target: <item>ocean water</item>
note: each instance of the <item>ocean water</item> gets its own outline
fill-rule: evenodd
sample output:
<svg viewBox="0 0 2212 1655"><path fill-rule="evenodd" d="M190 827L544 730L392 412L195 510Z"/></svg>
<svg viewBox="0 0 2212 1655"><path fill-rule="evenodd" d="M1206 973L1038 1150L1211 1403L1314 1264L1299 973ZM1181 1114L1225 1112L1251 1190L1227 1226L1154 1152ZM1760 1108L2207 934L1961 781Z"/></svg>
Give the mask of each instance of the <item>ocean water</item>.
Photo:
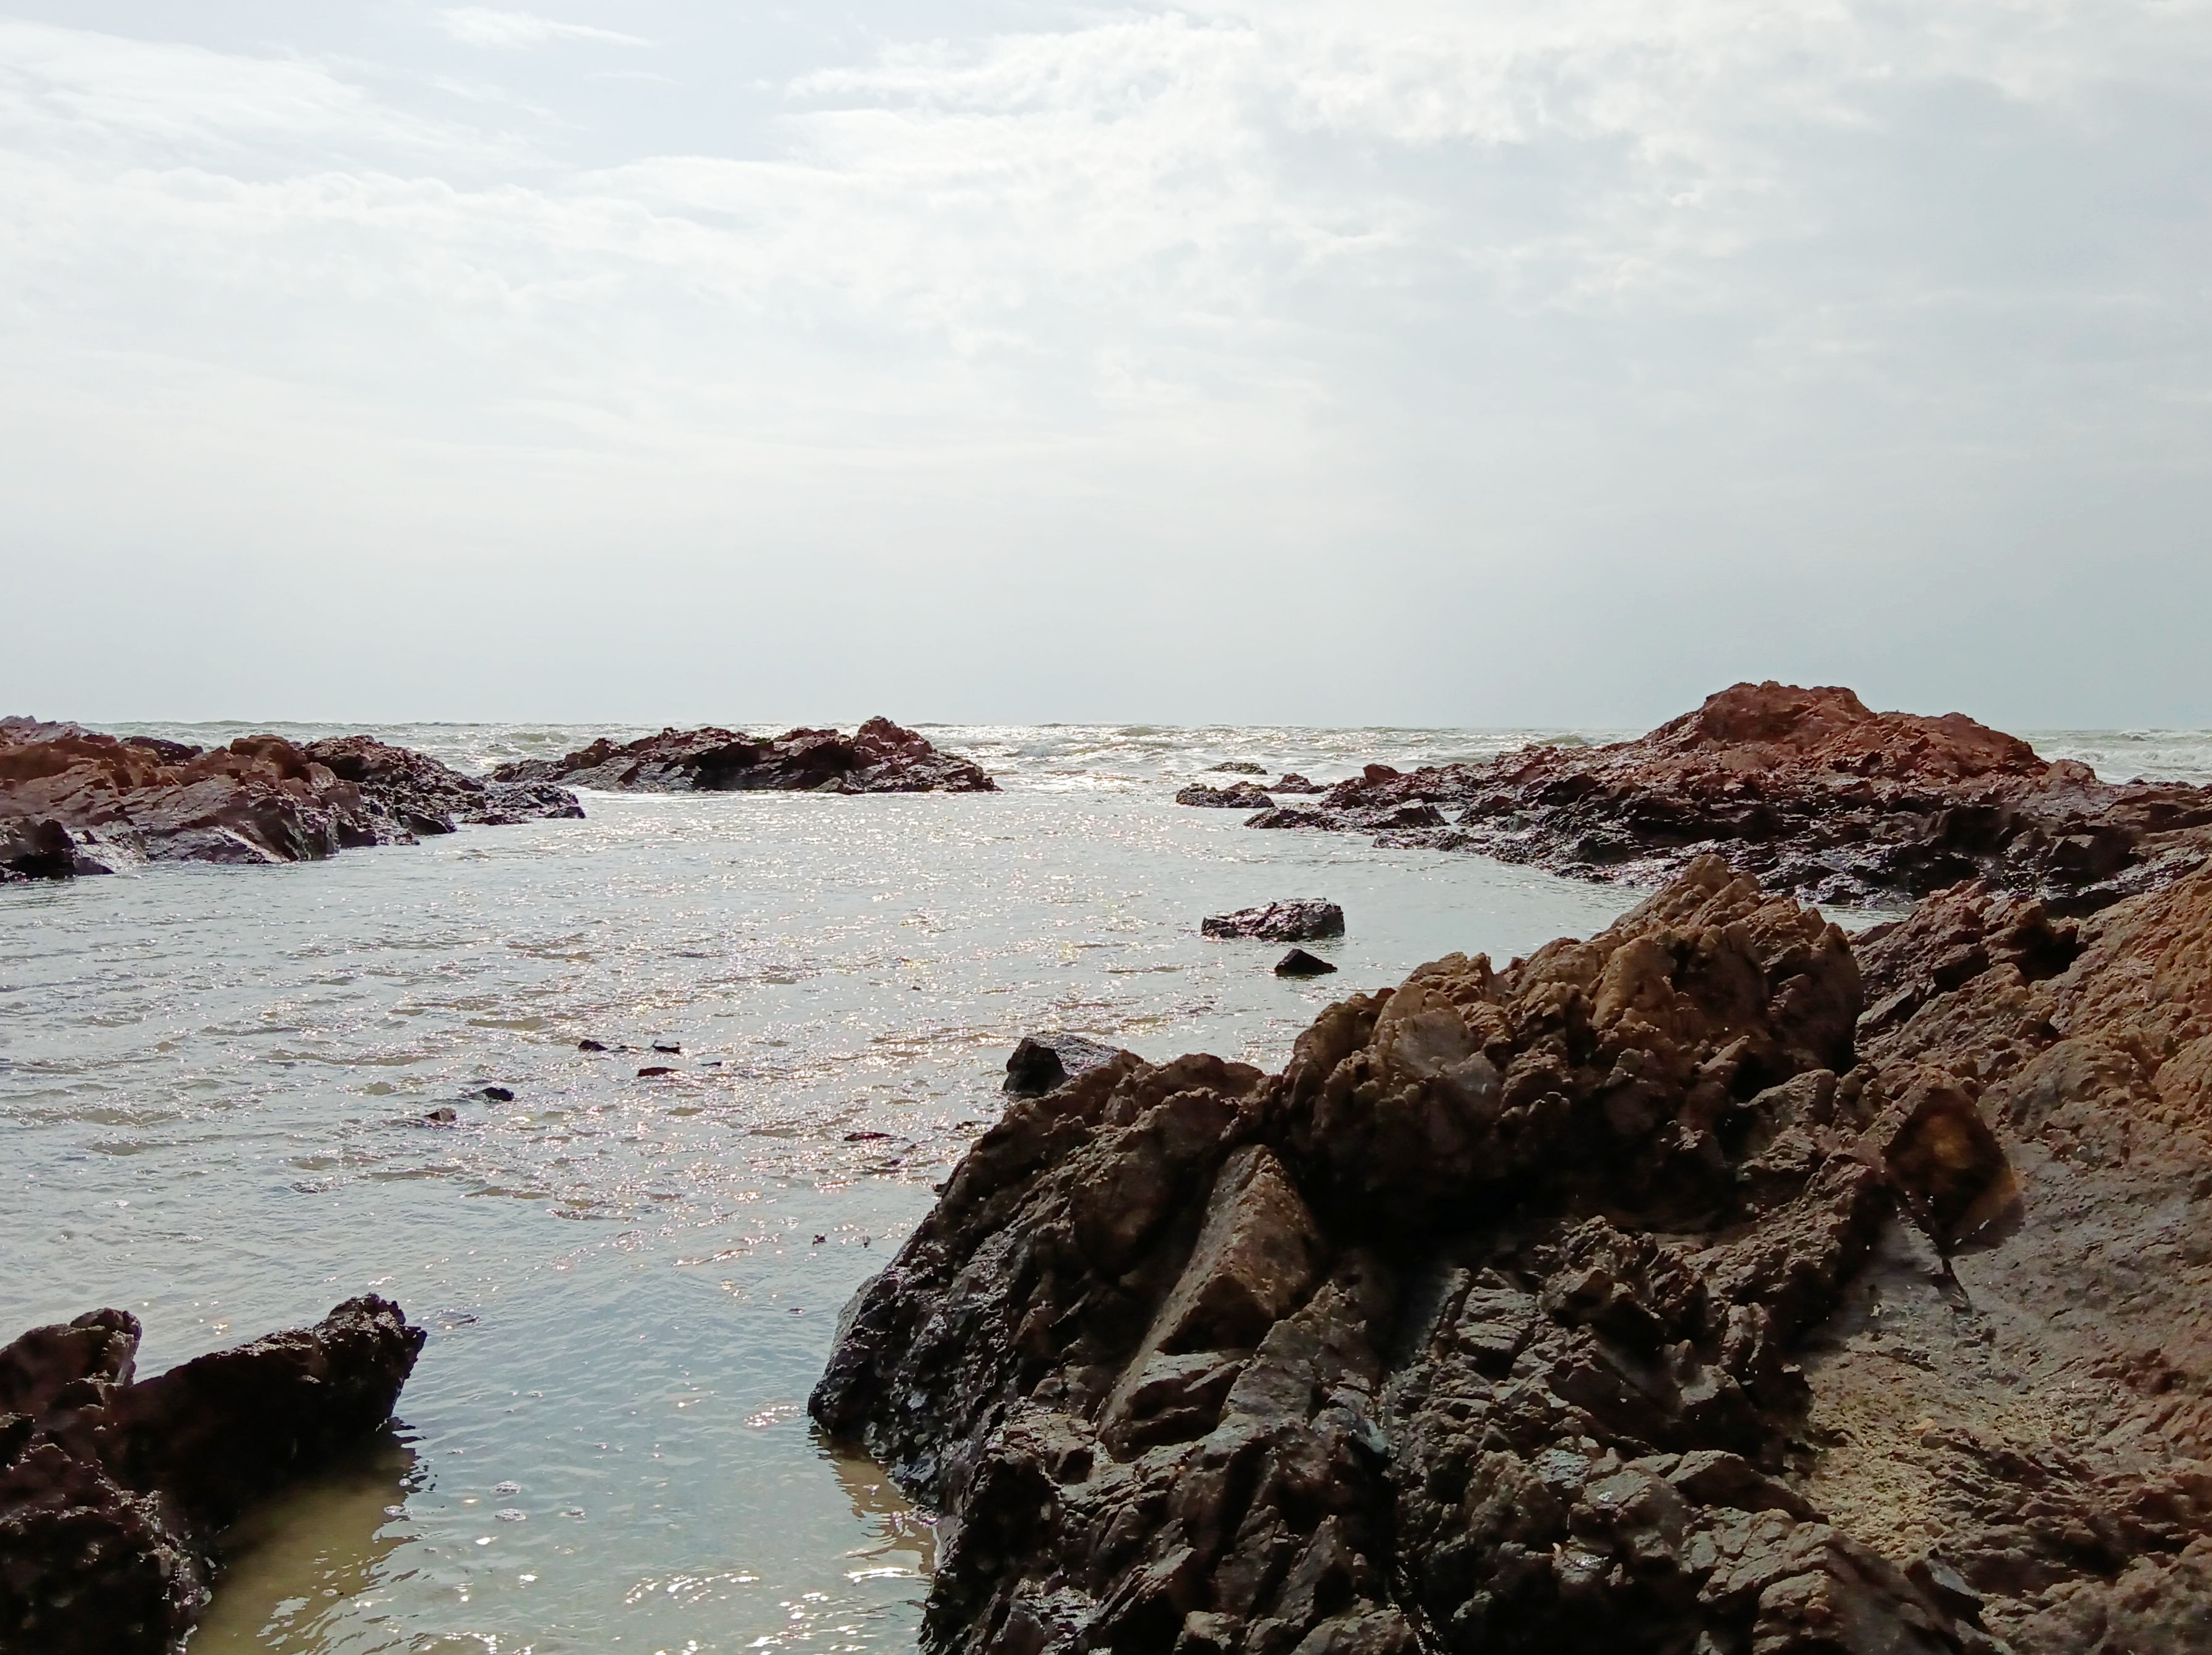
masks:
<svg viewBox="0 0 2212 1655"><path fill-rule="evenodd" d="M1448 853L1377 850L1356 837L1247 832L1240 812L1174 806L1172 789L1224 758L1332 781L1375 759L1401 767L1499 752L1534 738L1602 741L1621 733L968 727L927 731L1001 777L996 796L586 796L586 819L489 829L282 868L178 867L0 892L0 1335L113 1304L145 1321L142 1373L320 1313L364 1290L393 1296L431 1333L390 1439L244 1523L194 1652L647 1652L910 1650L931 1557L931 1529L871 1464L817 1440L802 1411L845 1298L893 1252L965 1145L996 1115L1004 1056L1024 1031L1070 1028L1159 1057L1203 1049L1276 1068L1319 1007L1456 947L1503 958L1603 926L1637 894ZM1204 913L1305 894L1341 902L1350 933L1317 947L1343 970L1316 983L1274 979L1275 946L1201 940ZM2212 780L2212 734L2094 732L2040 737L2038 746L2121 776ZM615 727L425 725L374 731L466 767L567 751ZM206 744L248 727L124 727Z"/></svg>

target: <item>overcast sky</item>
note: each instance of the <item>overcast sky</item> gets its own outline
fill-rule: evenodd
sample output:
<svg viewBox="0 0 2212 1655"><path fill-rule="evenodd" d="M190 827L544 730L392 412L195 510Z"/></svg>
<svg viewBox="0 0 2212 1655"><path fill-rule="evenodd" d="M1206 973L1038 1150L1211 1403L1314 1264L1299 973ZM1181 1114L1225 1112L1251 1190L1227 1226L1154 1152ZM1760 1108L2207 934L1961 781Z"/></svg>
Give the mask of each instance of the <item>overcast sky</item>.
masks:
<svg viewBox="0 0 2212 1655"><path fill-rule="evenodd" d="M1814 0L1202 0L1172 9L914 1L781 7L690 0L499 7L228 0L0 0L0 709L76 717L738 719L768 709L827 718L1644 725L1740 677L1850 683L1878 705L1966 710L2012 727L2212 721L2212 4Z"/></svg>

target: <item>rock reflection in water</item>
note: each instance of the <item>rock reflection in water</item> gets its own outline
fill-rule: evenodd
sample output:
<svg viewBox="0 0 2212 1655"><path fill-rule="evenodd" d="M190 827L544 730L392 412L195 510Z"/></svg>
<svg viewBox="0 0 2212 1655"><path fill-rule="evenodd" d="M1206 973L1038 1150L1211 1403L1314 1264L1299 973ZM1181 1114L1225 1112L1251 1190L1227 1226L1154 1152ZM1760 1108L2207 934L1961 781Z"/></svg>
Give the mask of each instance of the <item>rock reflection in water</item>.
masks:
<svg viewBox="0 0 2212 1655"><path fill-rule="evenodd" d="M356 1457L251 1511L224 1536L225 1566L207 1613L190 1642L191 1655L242 1655L246 1652L338 1649L324 1623L331 1609L349 1603L348 1616L357 1630L377 1621L371 1605L386 1563L407 1532L403 1502L418 1482L416 1451L402 1436L386 1432Z"/></svg>
<svg viewBox="0 0 2212 1655"><path fill-rule="evenodd" d="M871 1542L847 1551L847 1579L855 1580L910 1578L926 1583L935 1562L935 1518L908 1500L875 1460L851 1447L830 1443L817 1431L814 1435L819 1451L832 1469L854 1511L870 1530Z"/></svg>

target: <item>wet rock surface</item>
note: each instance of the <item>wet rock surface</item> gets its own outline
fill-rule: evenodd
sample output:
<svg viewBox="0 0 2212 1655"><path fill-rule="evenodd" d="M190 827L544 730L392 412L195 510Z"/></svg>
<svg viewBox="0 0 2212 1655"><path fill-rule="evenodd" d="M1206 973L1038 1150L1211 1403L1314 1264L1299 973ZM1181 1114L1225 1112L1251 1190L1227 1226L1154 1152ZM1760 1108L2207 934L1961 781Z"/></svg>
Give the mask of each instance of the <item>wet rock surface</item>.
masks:
<svg viewBox="0 0 2212 1655"><path fill-rule="evenodd" d="M811 1412L830 1433L861 1441L944 1518L925 1640L932 1651L1666 1652L1690 1655L2009 1651L2033 1655L2212 1649L2212 870L2081 917L1971 883L1858 940L1707 857L1596 939L1555 943L1504 968L1455 955L1322 1013L1277 1076L1203 1056L1153 1066L1126 1053L1009 1111L975 1146L894 1264L849 1305Z"/></svg>
<svg viewBox="0 0 2212 1655"><path fill-rule="evenodd" d="M1278 977L1308 977L1334 974L1340 968L1303 949L1294 947L1279 960L1273 970Z"/></svg>
<svg viewBox="0 0 2212 1655"><path fill-rule="evenodd" d="M2102 782L2076 762L2045 762L2025 743L1955 714L1936 718L1870 711L1849 690L1768 684L1736 685L1638 740L1603 747L1538 746L1475 765L1445 765L1403 773L1379 764L1332 788L1316 806L1272 806L1250 818L1254 827L1369 831L1383 845L1471 850L1590 879L1656 885L1701 854L1720 854L1772 887L1820 902L1895 906L1973 878L2081 913L2167 883L2212 858L2212 788Z"/></svg>
<svg viewBox="0 0 2212 1655"><path fill-rule="evenodd" d="M1193 784L1178 790L1174 801L1179 805L1207 807L1261 810L1272 807L1273 802L1265 788L1256 783L1239 782L1219 788L1202 783Z"/></svg>
<svg viewBox="0 0 2212 1655"><path fill-rule="evenodd" d="M1340 905L1321 899L1291 899L1202 919L1201 935L1217 939L1249 939L1290 942L1344 935L1345 918Z"/></svg>
<svg viewBox="0 0 2212 1655"><path fill-rule="evenodd" d="M413 751L357 735L299 745L276 735L246 736L213 750L143 737L119 739L68 725L0 718L0 879L101 873L150 861L191 861L252 864L319 860L346 848L417 843L422 835L452 832L459 823L492 824L582 814L574 795L555 786L489 784Z"/></svg>
<svg viewBox="0 0 2212 1655"><path fill-rule="evenodd" d="M491 779L506 783L560 782L604 790L661 792L783 790L851 794L931 791L996 791L996 783L972 761L939 751L921 735L877 716L848 736L832 729L797 728L771 739L711 727L680 732L672 728L619 746L605 738L558 760L529 760L500 767Z"/></svg>
<svg viewBox="0 0 2212 1655"><path fill-rule="evenodd" d="M127 1311L99 1310L65 1325L33 1329L0 1350L0 1650L53 1655L162 1655L179 1647L206 1603L219 1532L248 1505L354 1448L386 1424L425 1338L391 1302L368 1295L338 1305L318 1326L273 1335L188 1362L150 1381L132 1381L140 1325Z"/></svg>

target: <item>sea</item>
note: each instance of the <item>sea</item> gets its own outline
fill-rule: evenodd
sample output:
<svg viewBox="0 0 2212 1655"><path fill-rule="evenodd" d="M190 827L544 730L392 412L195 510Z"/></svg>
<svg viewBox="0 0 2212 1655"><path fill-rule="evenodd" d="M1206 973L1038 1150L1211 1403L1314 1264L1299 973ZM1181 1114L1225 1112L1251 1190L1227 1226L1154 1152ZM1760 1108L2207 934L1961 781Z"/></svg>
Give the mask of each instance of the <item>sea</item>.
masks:
<svg viewBox="0 0 2212 1655"><path fill-rule="evenodd" d="M1363 766L1481 759L1538 740L1600 744L1631 732L925 725L932 741L982 763L1003 791L976 795L583 795L585 818L483 829L276 868L176 866L0 891L0 1336L112 1305L142 1318L141 1376L378 1292L429 1332L388 1436L241 1522L193 1654L681 1655L914 1649L933 1555L933 1527L865 1457L818 1438L804 1409L848 1296L891 1258L961 1153L1001 1110L1004 1060L1025 1032L1072 1030L1160 1059L1201 1050L1275 1068L1322 1007L1455 949L1504 959L1602 927L1640 895L1461 854L1376 848L1359 837L1246 831L1242 812L1175 806L1174 790L1231 761L1334 782ZM210 745L259 729L304 739L363 728L469 770L647 733L620 726L130 724L112 728ZM1201 939L1202 916L1294 896L1340 902L1346 935L1316 946L1340 974L1303 982L1272 975L1280 946ZM2212 731L2032 734L2045 756L2081 758L2109 778L2212 782Z"/></svg>

